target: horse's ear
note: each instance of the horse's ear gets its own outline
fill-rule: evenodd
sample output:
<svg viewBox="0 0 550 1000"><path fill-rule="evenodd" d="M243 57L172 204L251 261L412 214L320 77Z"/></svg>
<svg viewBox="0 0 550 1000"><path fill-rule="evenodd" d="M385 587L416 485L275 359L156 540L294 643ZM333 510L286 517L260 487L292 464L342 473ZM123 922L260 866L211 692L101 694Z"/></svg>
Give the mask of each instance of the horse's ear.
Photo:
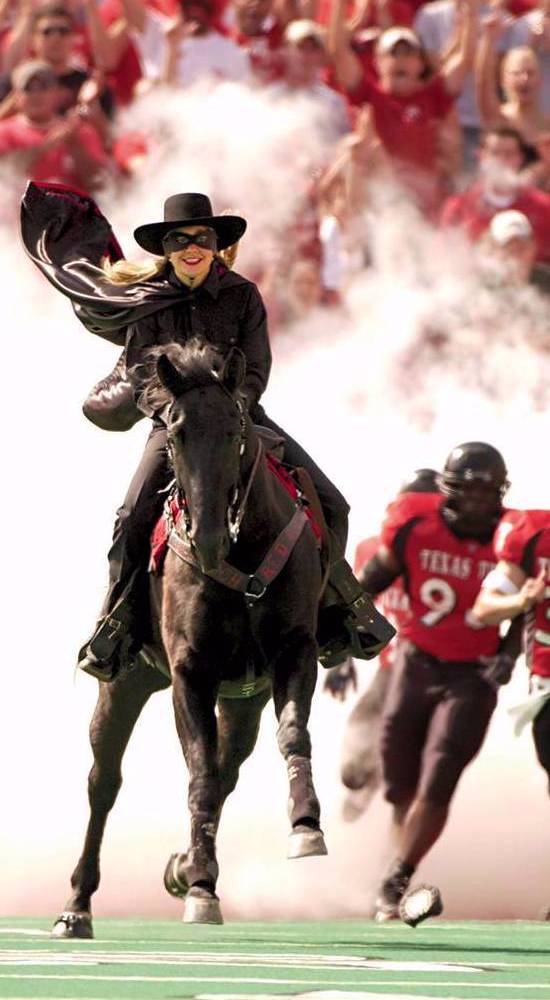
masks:
<svg viewBox="0 0 550 1000"><path fill-rule="evenodd" d="M246 372L246 360L245 356L241 350L233 347L227 356L221 375L222 382L229 392L234 393L242 384L244 380Z"/></svg>
<svg viewBox="0 0 550 1000"><path fill-rule="evenodd" d="M182 375L170 360L166 354L161 354L158 358L156 364L156 369L158 377L161 383L171 394L175 399L183 394L184 388L184 380Z"/></svg>

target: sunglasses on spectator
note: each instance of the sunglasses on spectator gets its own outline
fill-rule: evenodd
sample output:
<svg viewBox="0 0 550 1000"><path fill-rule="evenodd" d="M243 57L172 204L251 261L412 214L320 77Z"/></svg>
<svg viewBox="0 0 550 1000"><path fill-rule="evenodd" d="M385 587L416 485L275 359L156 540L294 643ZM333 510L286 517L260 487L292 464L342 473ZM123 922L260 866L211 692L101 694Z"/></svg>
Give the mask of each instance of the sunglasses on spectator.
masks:
<svg viewBox="0 0 550 1000"><path fill-rule="evenodd" d="M52 25L39 29L38 33L42 35L47 37L56 34L63 36L67 36L72 33L72 29L68 26L62 25Z"/></svg>
<svg viewBox="0 0 550 1000"><path fill-rule="evenodd" d="M188 246L193 245L205 249L216 250L217 246L217 237L215 231L210 227L199 233L192 234L176 230L169 231L164 237L162 241L165 252L173 252L183 249Z"/></svg>
<svg viewBox="0 0 550 1000"><path fill-rule="evenodd" d="M313 36L307 36L302 39L294 43L294 47L302 51L324 51L324 48L321 42Z"/></svg>
<svg viewBox="0 0 550 1000"><path fill-rule="evenodd" d="M41 77L37 76L30 79L23 88L24 93L29 93L46 91L52 89L57 86L56 82L49 77Z"/></svg>

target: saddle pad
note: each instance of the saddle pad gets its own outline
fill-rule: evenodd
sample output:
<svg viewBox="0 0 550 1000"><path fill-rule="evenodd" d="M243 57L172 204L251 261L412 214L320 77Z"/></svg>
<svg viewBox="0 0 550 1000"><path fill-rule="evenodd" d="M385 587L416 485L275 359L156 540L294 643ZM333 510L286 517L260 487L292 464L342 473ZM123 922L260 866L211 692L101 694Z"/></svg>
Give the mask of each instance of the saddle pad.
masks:
<svg viewBox="0 0 550 1000"><path fill-rule="evenodd" d="M153 529L150 542L151 548L149 571L155 574L161 573L168 546L168 538L171 528L170 520L174 525L178 523L183 510L177 493L172 493L167 501L167 507ZM269 471L278 479L294 502L296 502L301 494L297 483L288 467L282 464L273 454L267 453L266 460ZM315 537L319 546L322 538L322 531L310 507L306 503L305 510Z"/></svg>

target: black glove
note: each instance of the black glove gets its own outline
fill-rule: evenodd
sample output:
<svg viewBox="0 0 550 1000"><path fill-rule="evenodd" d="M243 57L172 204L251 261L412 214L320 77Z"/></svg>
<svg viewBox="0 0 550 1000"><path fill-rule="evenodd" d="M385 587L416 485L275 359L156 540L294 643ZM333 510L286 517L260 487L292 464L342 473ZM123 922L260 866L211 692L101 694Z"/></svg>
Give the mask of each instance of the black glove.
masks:
<svg viewBox="0 0 550 1000"><path fill-rule="evenodd" d="M323 686L323 690L327 692L337 700L344 701L348 693L350 686L355 692L357 689L357 672L353 661L351 657L347 657L343 662L332 668L327 672Z"/></svg>
<svg viewBox="0 0 550 1000"><path fill-rule="evenodd" d="M515 663L515 658L504 652L502 652L493 657L483 657L482 661L485 665L481 673L484 679L492 686L496 688L506 684L510 681Z"/></svg>

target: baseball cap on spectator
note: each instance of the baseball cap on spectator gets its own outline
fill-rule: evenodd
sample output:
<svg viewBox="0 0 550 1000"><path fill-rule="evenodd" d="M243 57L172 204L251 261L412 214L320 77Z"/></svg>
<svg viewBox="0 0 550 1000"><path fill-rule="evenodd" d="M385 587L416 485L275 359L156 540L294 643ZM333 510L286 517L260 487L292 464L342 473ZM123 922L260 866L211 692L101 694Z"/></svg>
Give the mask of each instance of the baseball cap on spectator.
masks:
<svg viewBox="0 0 550 1000"><path fill-rule="evenodd" d="M534 234L533 229L529 220L524 214L516 210L506 210L496 214L491 221L489 229L490 235L494 242L500 246L504 246L513 239L517 239L530 240L534 238Z"/></svg>
<svg viewBox="0 0 550 1000"><path fill-rule="evenodd" d="M38 78L52 86L57 85L57 78L48 64L43 60L26 60L15 67L11 75L11 80L14 90L20 91L24 91L32 80Z"/></svg>
<svg viewBox="0 0 550 1000"><path fill-rule="evenodd" d="M295 45L300 45L303 41L310 40L316 42L319 48L326 49L326 29L311 19L302 18L291 21L287 26L284 33L284 39L288 44Z"/></svg>
<svg viewBox="0 0 550 1000"><path fill-rule="evenodd" d="M402 26L394 26L382 32L377 40L376 51L380 54L385 54L391 52L399 42L403 42L411 47L420 51L422 47L420 40L412 29Z"/></svg>

